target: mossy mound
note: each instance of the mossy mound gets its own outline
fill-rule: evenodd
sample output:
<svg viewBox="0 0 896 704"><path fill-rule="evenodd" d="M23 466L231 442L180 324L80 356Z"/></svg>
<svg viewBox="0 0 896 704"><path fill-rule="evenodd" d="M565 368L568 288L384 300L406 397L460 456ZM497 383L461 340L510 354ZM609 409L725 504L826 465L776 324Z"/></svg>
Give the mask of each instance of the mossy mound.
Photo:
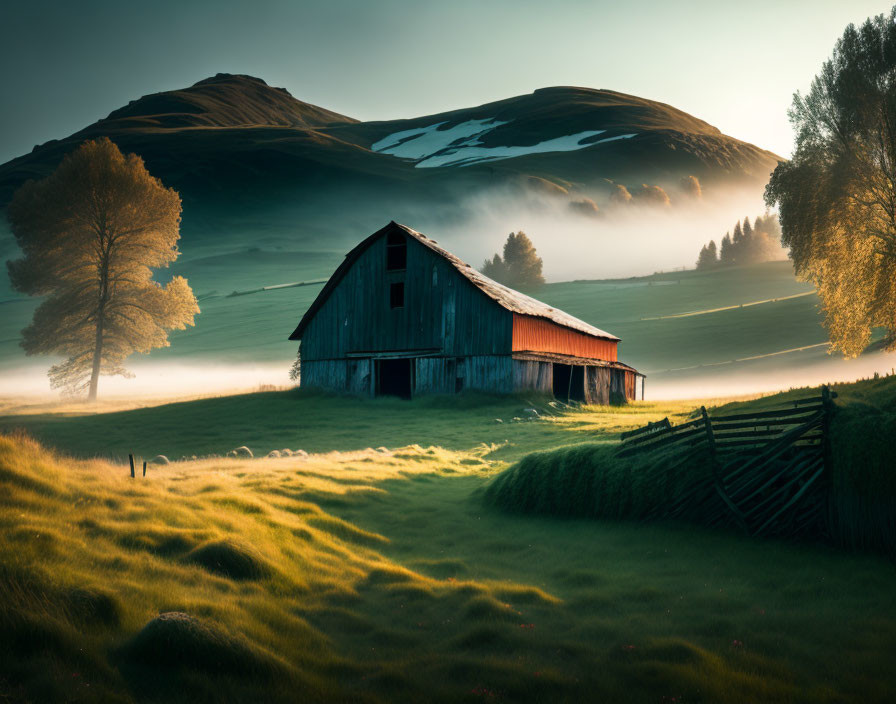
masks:
<svg viewBox="0 0 896 704"><path fill-rule="evenodd" d="M272 656L251 646L248 642L226 633L213 624L202 621L184 612L165 612L152 619L126 644L122 651L124 658L135 665L175 669L187 669L232 675L255 676L274 676L282 667Z"/></svg>
<svg viewBox="0 0 896 704"><path fill-rule="evenodd" d="M494 479L483 494L487 502L508 511L559 516L623 519L665 518L669 507L683 502L686 508L683 512L689 520L700 523L705 513L714 514L718 500L711 488L696 493L693 488L707 485L706 479L712 475L707 453L699 449L682 452L675 449L641 453L628 457L618 457L615 447L601 444L583 444L553 451L530 454Z"/></svg>
<svg viewBox="0 0 896 704"><path fill-rule="evenodd" d="M67 610L69 618L72 622L84 625L91 625L116 626L120 624L122 607L116 597L98 589L76 587L71 589L65 594Z"/></svg>
<svg viewBox="0 0 896 704"><path fill-rule="evenodd" d="M261 556L248 547L227 541L211 541L198 546L184 557L187 562L198 565L215 574L235 580L248 580L265 578L271 574L271 569Z"/></svg>

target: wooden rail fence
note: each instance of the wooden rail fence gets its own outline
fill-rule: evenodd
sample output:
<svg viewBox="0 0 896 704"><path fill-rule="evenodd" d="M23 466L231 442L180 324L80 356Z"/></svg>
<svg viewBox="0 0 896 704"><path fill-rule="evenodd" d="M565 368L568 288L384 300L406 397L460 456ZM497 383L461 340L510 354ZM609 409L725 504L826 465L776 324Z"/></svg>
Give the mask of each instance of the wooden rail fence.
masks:
<svg viewBox="0 0 896 704"><path fill-rule="evenodd" d="M817 535L824 532L824 513L827 509L830 480L829 426L835 395L825 385L820 396L785 402L780 408L712 417L701 407L701 417L675 427L666 419L623 434L618 454L622 457L671 447L681 452L681 461L670 469L682 468L691 462L710 461L712 475L692 486L677 502L656 509L651 518L687 518L698 504L703 512L702 521L711 525L734 523L751 535ZM711 501L713 495L721 501Z"/></svg>

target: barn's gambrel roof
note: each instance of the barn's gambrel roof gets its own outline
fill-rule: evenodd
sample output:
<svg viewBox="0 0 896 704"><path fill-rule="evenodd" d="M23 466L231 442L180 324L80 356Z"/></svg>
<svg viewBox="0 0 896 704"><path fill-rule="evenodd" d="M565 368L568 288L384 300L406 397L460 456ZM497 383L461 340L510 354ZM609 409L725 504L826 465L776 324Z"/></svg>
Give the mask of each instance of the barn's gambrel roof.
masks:
<svg viewBox="0 0 896 704"><path fill-rule="evenodd" d="M452 264L459 273L486 295L504 308L514 313L546 319L564 327L595 337L612 341L620 341L618 337L597 328L577 318L522 293L501 284L480 273L451 253L439 246L435 241L408 227L392 221L386 226L365 239L349 252L310 307L289 339L299 340L307 326L352 265L369 246L379 238L397 230L416 240Z"/></svg>

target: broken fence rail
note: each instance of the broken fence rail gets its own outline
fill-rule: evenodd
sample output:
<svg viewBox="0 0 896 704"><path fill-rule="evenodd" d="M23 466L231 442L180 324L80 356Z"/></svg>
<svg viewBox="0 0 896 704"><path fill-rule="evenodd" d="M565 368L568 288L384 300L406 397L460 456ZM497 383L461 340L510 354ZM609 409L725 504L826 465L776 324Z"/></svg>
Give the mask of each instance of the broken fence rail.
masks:
<svg viewBox="0 0 896 704"><path fill-rule="evenodd" d="M708 452L713 473L673 505L659 507L652 513L655 518L685 517L696 497L718 496L722 503L706 522L711 525L734 522L750 535L788 535L817 534L824 531L824 513L828 504L830 452L828 431L835 395L825 385L820 395L783 402L781 408L711 417L703 407L699 418L674 427L667 419L623 434L618 454L624 456L661 449L674 448L682 452L684 460L669 471L675 471L685 464L698 460L694 453L699 453L705 459Z"/></svg>

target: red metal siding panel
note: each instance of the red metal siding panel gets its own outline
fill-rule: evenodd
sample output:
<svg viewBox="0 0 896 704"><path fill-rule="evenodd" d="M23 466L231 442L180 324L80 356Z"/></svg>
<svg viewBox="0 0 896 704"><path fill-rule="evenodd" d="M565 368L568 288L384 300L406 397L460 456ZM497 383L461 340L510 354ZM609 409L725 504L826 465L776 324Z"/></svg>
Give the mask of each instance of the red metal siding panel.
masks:
<svg viewBox="0 0 896 704"><path fill-rule="evenodd" d="M512 351L545 352L611 361L617 361L617 342L593 337L580 332L563 327L545 319L513 313Z"/></svg>

